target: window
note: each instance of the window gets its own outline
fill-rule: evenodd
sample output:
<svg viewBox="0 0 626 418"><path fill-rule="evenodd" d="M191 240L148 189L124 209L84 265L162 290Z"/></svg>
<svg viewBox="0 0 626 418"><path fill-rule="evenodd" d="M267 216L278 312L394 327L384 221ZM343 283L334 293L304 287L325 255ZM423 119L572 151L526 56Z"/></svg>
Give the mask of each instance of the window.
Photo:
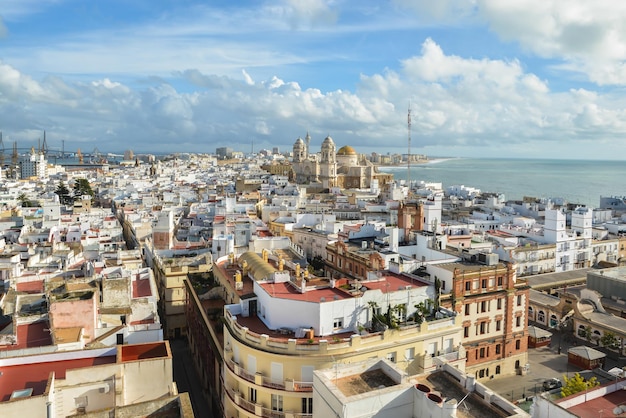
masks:
<svg viewBox="0 0 626 418"><path fill-rule="evenodd" d="M343 328L343 318L335 318L333 321L333 328L337 329L339 328Z"/></svg>
<svg viewBox="0 0 626 418"><path fill-rule="evenodd" d="M415 348L412 347L410 348L405 349L405 356L406 360L413 360L414 358Z"/></svg>
<svg viewBox="0 0 626 418"><path fill-rule="evenodd" d="M481 322L480 325L480 334L485 334L486 330L486 324L485 322Z"/></svg>
<svg viewBox="0 0 626 418"><path fill-rule="evenodd" d="M521 346L521 342L520 340L516 340L516 345L515 343L516 349L517 350L519 350Z"/></svg>
<svg viewBox="0 0 626 418"><path fill-rule="evenodd" d="M313 398L302 398L302 413L305 414L312 414L313 412Z"/></svg>
<svg viewBox="0 0 626 418"><path fill-rule="evenodd" d="M498 343L495 347L496 355L502 354L501 353L501 345L499 344Z"/></svg>
<svg viewBox="0 0 626 418"><path fill-rule="evenodd" d="M469 327L467 326L465 327L464 328L464 336L465 338L469 337Z"/></svg>
<svg viewBox="0 0 626 418"><path fill-rule="evenodd" d="M516 327L520 327L521 325L521 317L519 316L517 317L516 318Z"/></svg>
<svg viewBox="0 0 626 418"><path fill-rule="evenodd" d="M497 278L497 284L498 286L502 286L503 284L503 277L501 276Z"/></svg>
<svg viewBox="0 0 626 418"><path fill-rule="evenodd" d="M500 331L501 329L501 320L497 320L496 323L496 331Z"/></svg>
<svg viewBox="0 0 626 418"><path fill-rule="evenodd" d="M545 323L545 315L544 311L540 310L537 315L537 321L541 323Z"/></svg>
<svg viewBox="0 0 626 418"><path fill-rule="evenodd" d="M400 322L405 322L406 320L406 310L407 312L406 304L400 304L396 307L398 308L397 313L399 323Z"/></svg>
<svg viewBox="0 0 626 418"><path fill-rule="evenodd" d="M502 309L502 298L498 298L497 301L497 309Z"/></svg>
<svg viewBox="0 0 626 418"><path fill-rule="evenodd" d="M485 348L483 347L482 346L479 350L479 356L480 358L484 358L485 356Z"/></svg>
<svg viewBox="0 0 626 418"><path fill-rule="evenodd" d="M521 306L522 304L522 295L518 295L517 298L517 306Z"/></svg>
<svg viewBox="0 0 626 418"><path fill-rule="evenodd" d="M283 410L283 396L281 395L272 394L271 397L271 409L274 411L278 411L282 412Z"/></svg>
<svg viewBox="0 0 626 418"><path fill-rule="evenodd" d="M470 315L470 304L466 304L465 307L465 315Z"/></svg>
<svg viewBox="0 0 626 418"><path fill-rule="evenodd" d="M481 313L487 311L487 301L482 301L481 304Z"/></svg>
<svg viewBox="0 0 626 418"><path fill-rule="evenodd" d="M257 403L257 390L254 388L249 388L249 401L253 403Z"/></svg>
<svg viewBox="0 0 626 418"><path fill-rule="evenodd" d="M482 279L481 283L481 287L482 289L486 289L487 287L487 279Z"/></svg>
<svg viewBox="0 0 626 418"><path fill-rule="evenodd" d="M470 291L471 289L471 282L467 281L465 283L465 289L466 291Z"/></svg>

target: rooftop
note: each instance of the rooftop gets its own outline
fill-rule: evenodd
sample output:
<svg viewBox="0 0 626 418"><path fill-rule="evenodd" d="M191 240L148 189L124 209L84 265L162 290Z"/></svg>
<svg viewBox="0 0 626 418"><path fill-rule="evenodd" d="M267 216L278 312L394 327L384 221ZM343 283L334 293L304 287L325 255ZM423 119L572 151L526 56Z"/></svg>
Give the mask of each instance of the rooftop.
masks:
<svg viewBox="0 0 626 418"><path fill-rule="evenodd" d="M55 379L64 379L67 370L91 367L103 364L108 364L115 363L116 357L113 355L106 356L72 359L61 361L37 362L12 366L0 367L0 402L5 402L9 400L13 392L17 390L33 389L31 396L37 396L45 393L49 378L51 373L55 372Z"/></svg>
<svg viewBox="0 0 626 418"><path fill-rule="evenodd" d="M155 358L171 357L169 346L166 342L158 342L154 343L147 343L118 346L120 361L125 362Z"/></svg>
<svg viewBox="0 0 626 418"><path fill-rule="evenodd" d="M347 397L380 389L383 387L390 387L398 384L381 369L372 369L359 374L343 377L338 379L334 382L338 389Z"/></svg>
<svg viewBox="0 0 626 418"><path fill-rule="evenodd" d="M587 397L585 401L573 406L566 408L570 413L580 418L596 418L605 416L626 417L626 408L622 407L626 404L626 390L616 390L611 393L598 397ZM608 386L617 385L617 383L610 383L602 386ZM563 398L563 402L568 402L566 401L572 397ZM622 406L617 414L616 412L618 407ZM562 403L557 400L557 404ZM579 396L578 394L571 396Z"/></svg>

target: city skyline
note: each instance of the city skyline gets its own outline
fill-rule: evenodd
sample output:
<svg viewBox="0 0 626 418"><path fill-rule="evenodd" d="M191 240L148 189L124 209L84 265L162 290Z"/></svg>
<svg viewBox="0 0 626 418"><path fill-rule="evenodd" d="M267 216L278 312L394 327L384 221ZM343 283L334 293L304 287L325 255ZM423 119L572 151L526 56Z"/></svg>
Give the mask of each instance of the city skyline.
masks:
<svg viewBox="0 0 626 418"><path fill-rule="evenodd" d="M325 136L331 135L339 147L351 144L358 152L407 153L407 109L411 104L411 153L441 156L600 159L620 159L626 149L624 142L626 104L620 93L625 83L626 31L621 23L626 15L626 6L605 0L599 3L543 1L456 1L436 2L396 0L381 5L374 1L281 0L229 2L103 2L8 0L0 7L0 128L6 150L14 140L22 147L35 146L46 130L48 146L70 152L76 149L118 152L131 148L137 152L213 152L224 145L241 151L278 148L289 151L297 138L311 132L311 146L317 149Z"/></svg>

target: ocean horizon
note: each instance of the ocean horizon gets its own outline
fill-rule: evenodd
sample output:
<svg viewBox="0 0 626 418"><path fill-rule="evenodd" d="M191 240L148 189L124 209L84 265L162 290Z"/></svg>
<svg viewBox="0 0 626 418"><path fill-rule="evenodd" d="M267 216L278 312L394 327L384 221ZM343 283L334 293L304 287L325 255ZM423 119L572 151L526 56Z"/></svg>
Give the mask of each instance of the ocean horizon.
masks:
<svg viewBox="0 0 626 418"><path fill-rule="evenodd" d="M519 200L526 196L541 198L563 198L569 202L595 208L599 206L600 196L626 196L626 162L614 160L533 159L523 158L474 158L452 157L432 157L427 163L411 164L410 169L411 181L441 182L445 190L452 185L462 185L479 189L483 192L503 193L507 200ZM379 166L380 171L394 173L394 178L408 180L409 168L405 164L400 166Z"/></svg>

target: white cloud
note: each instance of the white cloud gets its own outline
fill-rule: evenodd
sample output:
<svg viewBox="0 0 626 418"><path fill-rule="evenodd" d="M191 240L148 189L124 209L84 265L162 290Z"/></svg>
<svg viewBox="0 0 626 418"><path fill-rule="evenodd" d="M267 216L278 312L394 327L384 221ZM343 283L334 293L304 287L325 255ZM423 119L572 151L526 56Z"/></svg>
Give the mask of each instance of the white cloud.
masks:
<svg viewBox="0 0 626 418"><path fill-rule="evenodd" d="M527 50L544 57L561 59L568 65L563 67L587 75L592 83L626 85L626 74L623 69L626 58L626 28L623 23L626 18L626 3L603 0L592 2L584 0L576 0L565 2L554 0L529 0L510 2L503 2L495 0L482 0L479 7L480 13L485 19L492 30L504 39L517 42Z"/></svg>
<svg viewBox="0 0 626 418"><path fill-rule="evenodd" d="M606 146L618 143L626 132L626 100L621 95L582 89L559 92L551 91L547 82L529 71L517 60L475 59L447 53L433 38L423 42L419 55L406 58L397 71L389 69L374 74L362 74L355 91L344 90L324 91L317 88L303 88L299 82L277 75L260 78L258 67L243 65L232 75L226 75L215 68L186 67L187 61L181 62L179 71L170 73L170 84L160 79L147 79L134 86L116 76L92 77L87 81L72 81L69 77L51 76L38 80L0 61L0 109L6 122L3 128L6 134L29 147L46 128L49 144L65 139L67 149L78 147L86 151L96 146L103 151L121 151L132 147L136 152L213 151L220 145L246 150L252 140L256 147L289 149L297 137L310 131L316 148L329 133L339 145L351 144L361 151L405 151L407 134L406 113L410 101L413 115L412 146L415 153L446 148L484 155L484 150L505 148L537 150L531 144L541 143L544 150L563 150L563 137L572 141L567 150L576 150L576 142L596 136L606 140Z"/></svg>
<svg viewBox="0 0 626 418"><path fill-rule="evenodd" d="M433 2L424 0L395 0L396 4L414 12L423 22L433 18L438 23L451 22L458 25L476 25L483 23L504 41L519 44L523 50L544 58L562 60L562 65L554 65L555 69L584 74L591 82L601 85L626 85L626 72L624 68L626 57L626 27L623 23L626 19L626 3L612 0L600 0L592 2L585 0L518 0L514 1L486 0L467 1L463 0L446 0Z"/></svg>
<svg viewBox="0 0 626 418"><path fill-rule="evenodd" d="M338 13L331 8L333 1L319 0L283 0L282 5L277 7L285 16L291 24L292 27L296 29L311 28L322 25L328 25L333 24L337 21Z"/></svg>

